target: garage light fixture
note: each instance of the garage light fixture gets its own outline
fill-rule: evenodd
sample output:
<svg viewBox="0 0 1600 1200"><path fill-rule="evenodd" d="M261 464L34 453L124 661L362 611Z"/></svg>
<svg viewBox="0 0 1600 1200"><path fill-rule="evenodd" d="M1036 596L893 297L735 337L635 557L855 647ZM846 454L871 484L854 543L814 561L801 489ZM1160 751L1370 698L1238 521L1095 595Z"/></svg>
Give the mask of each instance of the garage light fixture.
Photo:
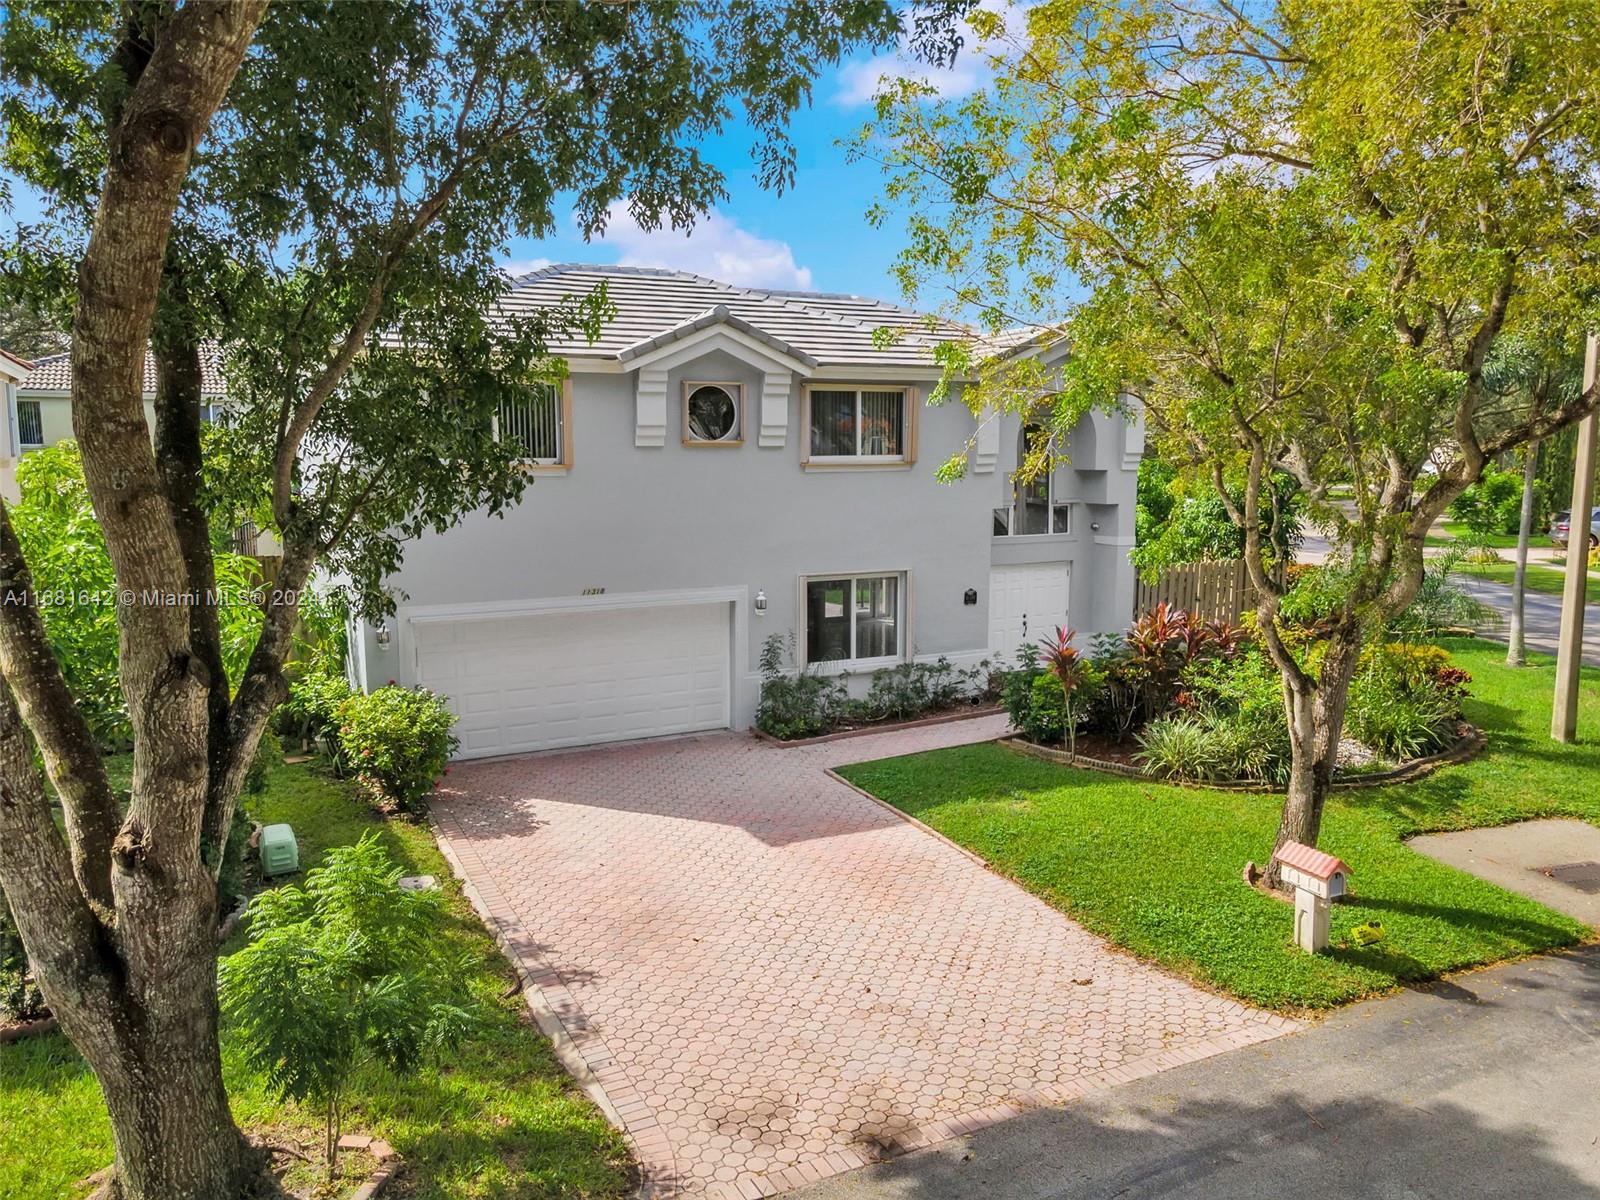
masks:
<svg viewBox="0 0 1600 1200"><path fill-rule="evenodd" d="M764 590L758 590L754 600L754 610L757 616L764 616L767 610L768 604L767 598Z"/></svg>
<svg viewBox="0 0 1600 1200"><path fill-rule="evenodd" d="M380 623L375 630L375 642L378 649L387 651L390 647L392 638L391 632L386 623Z"/></svg>

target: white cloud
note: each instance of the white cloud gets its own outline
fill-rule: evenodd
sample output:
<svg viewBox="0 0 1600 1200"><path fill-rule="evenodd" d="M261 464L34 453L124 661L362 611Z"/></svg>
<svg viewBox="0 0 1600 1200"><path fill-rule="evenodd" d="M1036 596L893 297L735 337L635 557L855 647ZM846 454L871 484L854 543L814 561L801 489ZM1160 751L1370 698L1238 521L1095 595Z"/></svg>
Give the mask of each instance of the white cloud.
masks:
<svg viewBox="0 0 1600 1200"><path fill-rule="evenodd" d="M513 279L541 270L552 265L553 260L543 257L537 257L532 259L522 260L512 260L499 264L499 269Z"/></svg>
<svg viewBox="0 0 1600 1200"><path fill-rule="evenodd" d="M798 265L788 242L758 237L715 209L696 221L691 230L641 229L620 201L611 207L605 232L597 243L615 249L617 266L662 267L688 271L740 286L808 290L813 286L811 269Z"/></svg>
<svg viewBox="0 0 1600 1200"><path fill-rule="evenodd" d="M997 47L991 46L981 55L975 49L978 39L969 22L962 21L963 45L950 67L934 68L912 55L904 37L894 52L878 54L868 59L848 61L838 72L838 87L833 97L835 103L844 106L857 106L872 103L884 80L913 79L930 85L939 98L958 98L969 94L985 84L992 73L990 56ZM986 0L979 7L1003 14L1007 40L1019 37L1025 32L1027 4L1004 0Z"/></svg>

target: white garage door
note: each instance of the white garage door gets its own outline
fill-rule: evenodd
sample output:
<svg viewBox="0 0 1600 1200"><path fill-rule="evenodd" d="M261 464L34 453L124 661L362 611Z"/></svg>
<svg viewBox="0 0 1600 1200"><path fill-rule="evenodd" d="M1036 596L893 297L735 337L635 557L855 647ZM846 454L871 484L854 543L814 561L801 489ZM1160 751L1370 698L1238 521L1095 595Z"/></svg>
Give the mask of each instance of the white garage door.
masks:
<svg viewBox="0 0 1600 1200"><path fill-rule="evenodd" d="M415 625L419 682L447 697L460 720L456 728L462 759L720 728L729 723L729 605L706 604L454 621L431 621Z"/></svg>
<svg viewBox="0 0 1600 1200"><path fill-rule="evenodd" d="M1009 662L1023 642L1037 644L1040 638L1053 632L1056 626L1070 627L1068 615L1070 563L995 566L991 568L990 617L990 651Z"/></svg>

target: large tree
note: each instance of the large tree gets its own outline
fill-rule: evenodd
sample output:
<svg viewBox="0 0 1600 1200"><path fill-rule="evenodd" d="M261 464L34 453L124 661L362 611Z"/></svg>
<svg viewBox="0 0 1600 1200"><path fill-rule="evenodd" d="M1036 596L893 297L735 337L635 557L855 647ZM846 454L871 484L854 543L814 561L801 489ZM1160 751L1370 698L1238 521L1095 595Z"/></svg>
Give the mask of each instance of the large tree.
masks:
<svg viewBox="0 0 1600 1200"><path fill-rule="evenodd" d="M269 713L279 701L298 592L320 561L347 575L368 612L387 603L381 586L409 535L517 502L529 478L491 431L499 401L561 371L542 352L552 330L592 330L608 315L604 294L518 319L495 307L509 285L495 267L511 235L548 232L566 207L593 233L620 197L639 221L685 224L722 194L722 177L694 148L738 111L755 132L757 169L767 183L785 182L793 159L781 129L820 67L856 44L882 44L900 33L888 0L722 0L709 4L553 4L535 0L422 0L392 5L240 0L136 1L118 5L10 4L0 28L0 98L5 166L40 195L44 218L8 239L6 281L34 310L70 317L75 434L119 587L120 673L135 744L131 797L122 805L46 638L27 564L0 505L0 880L51 1007L102 1083L117 1148L108 1194L128 1200L211 1200L247 1194L264 1180L230 1113L220 1074L216 993L217 872L231 815ZM223 667L215 606L167 599L211 594L209 512L221 505L264 514L284 548L250 664L232 691ZM200 355L209 340L224 348L231 410L204 455L199 436ZM952 0L916 36L931 55L949 54ZM156 351L155 429L148 428L140 398L146 344ZM34 751L60 803L59 826Z"/></svg>
<svg viewBox="0 0 1600 1200"><path fill-rule="evenodd" d="M1591 4L1569 0L1461 0L1399 4L1386 0L1288 0L1249 6L1219 0L1048 0L1028 10L1023 33L988 22L993 83L967 99L939 103L910 80L887 88L861 151L888 164L890 198L910 208L911 237L898 271L910 291L938 284L998 326L1022 320L1071 346L1065 368L1051 377L1030 361L984 359L981 346L946 346L951 376L976 373L970 404L1043 412L1063 437L1086 408L1131 391L1145 405L1159 454L1211 485L1242 531L1266 648L1282 674L1294 761L1278 839L1315 843L1338 749L1348 690L1364 636L1409 605L1423 578L1423 541L1431 524L1494 457L1562 428L1596 407L1595 394L1548 394L1512 420L1486 419L1485 367L1500 341L1535 323L1575 345L1596 292L1600 245L1600 33ZM1298 477L1317 522L1331 527L1342 553L1319 582L1318 645L1303 649L1284 609L1307 609L1268 568L1277 471ZM1354 485L1353 512L1326 502L1334 482Z"/></svg>

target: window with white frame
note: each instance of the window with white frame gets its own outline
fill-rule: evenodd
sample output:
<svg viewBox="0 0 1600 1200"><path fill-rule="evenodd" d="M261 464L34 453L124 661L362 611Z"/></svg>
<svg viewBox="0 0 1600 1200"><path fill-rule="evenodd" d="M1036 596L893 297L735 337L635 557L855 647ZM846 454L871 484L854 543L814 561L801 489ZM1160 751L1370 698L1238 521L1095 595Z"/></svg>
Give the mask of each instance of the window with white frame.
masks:
<svg viewBox="0 0 1600 1200"><path fill-rule="evenodd" d="M16 403L18 441L21 448L37 448L44 446L41 405L40 401L35 399L18 399Z"/></svg>
<svg viewBox="0 0 1600 1200"><path fill-rule="evenodd" d="M809 391L810 423L809 457L811 461L896 462L906 460L907 388L814 388Z"/></svg>
<svg viewBox="0 0 1600 1200"><path fill-rule="evenodd" d="M1048 462L1044 470L1030 479L1014 481L1013 504L994 511L994 536L1031 536L1070 533L1071 503L1059 495L1054 462ZM1030 449L1043 434L1042 427L1030 425L1024 428L1019 437L1019 464L1025 461Z"/></svg>
<svg viewBox="0 0 1600 1200"><path fill-rule="evenodd" d="M810 663L857 663L898 661L901 656L902 575L895 574L806 579L805 586L805 662Z"/></svg>
<svg viewBox="0 0 1600 1200"><path fill-rule="evenodd" d="M526 388L518 396L501 400L495 418L495 435L499 440L512 442L519 446L527 462L542 465L554 465L563 463L563 441L561 389L554 384L541 383Z"/></svg>

